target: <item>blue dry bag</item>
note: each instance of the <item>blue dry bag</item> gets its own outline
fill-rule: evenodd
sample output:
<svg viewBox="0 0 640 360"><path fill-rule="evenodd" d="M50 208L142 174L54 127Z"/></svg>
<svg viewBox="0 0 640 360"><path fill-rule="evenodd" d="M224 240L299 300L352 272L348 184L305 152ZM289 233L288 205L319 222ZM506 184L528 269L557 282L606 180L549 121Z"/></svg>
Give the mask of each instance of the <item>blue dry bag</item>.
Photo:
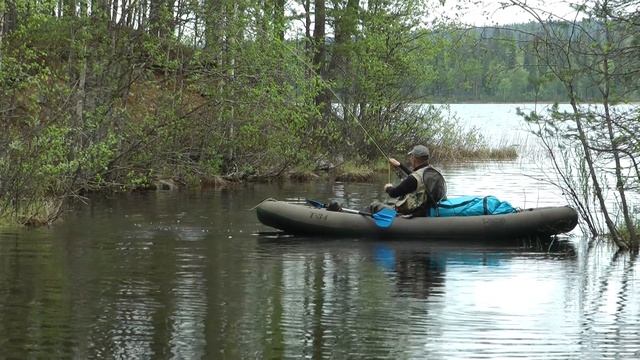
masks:
<svg viewBox="0 0 640 360"><path fill-rule="evenodd" d="M463 216L491 215L498 214L506 214L513 213L517 211L512 205L507 202L501 201L494 196L486 196L482 197L476 196L462 196L439 201L437 208L429 208L429 216L434 217Z"/></svg>

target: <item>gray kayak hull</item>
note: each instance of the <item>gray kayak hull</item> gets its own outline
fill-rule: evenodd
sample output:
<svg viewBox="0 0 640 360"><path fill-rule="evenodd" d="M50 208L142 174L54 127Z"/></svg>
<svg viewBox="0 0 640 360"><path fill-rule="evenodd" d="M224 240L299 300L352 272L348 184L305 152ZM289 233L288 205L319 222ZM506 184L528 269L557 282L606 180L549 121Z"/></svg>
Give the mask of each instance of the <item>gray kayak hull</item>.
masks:
<svg viewBox="0 0 640 360"><path fill-rule="evenodd" d="M394 238L447 239L473 238L478 239L515 238L534 236L546 237L571 231L578 223L577 211L568 206L527 209L514 214L458 217L424 217L407 219L398 216L389 228L384 229L377 226L371 217L357 214L329 211L301 204L294 204L268 198L256 207L258 220L263 224L289 233L296 234L328 236L374 236Z"/></svg>

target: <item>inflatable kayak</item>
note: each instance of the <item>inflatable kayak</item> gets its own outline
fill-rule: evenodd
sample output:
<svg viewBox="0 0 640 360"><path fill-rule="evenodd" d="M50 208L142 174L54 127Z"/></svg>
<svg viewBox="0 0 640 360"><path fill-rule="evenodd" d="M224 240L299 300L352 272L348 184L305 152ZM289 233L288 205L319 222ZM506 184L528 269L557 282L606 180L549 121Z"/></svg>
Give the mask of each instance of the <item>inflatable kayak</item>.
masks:
<svg viewBox="0 0 640 360"><path fill-rule="evenodd" d="M388 228L380 227L372 216L336 211L330 211L325 208L319 208L308 205L267 199L256 207L258 220L263 224L293 234L329 236L377 236L394 238L455 239L471 238L478 239L517 238L533 236L545 237L571 231L578 223L578 214L572 207L544 207L523 210L515 213L499 215L462 216L446 217L422 217L410 218L396 217Z"/></svg>

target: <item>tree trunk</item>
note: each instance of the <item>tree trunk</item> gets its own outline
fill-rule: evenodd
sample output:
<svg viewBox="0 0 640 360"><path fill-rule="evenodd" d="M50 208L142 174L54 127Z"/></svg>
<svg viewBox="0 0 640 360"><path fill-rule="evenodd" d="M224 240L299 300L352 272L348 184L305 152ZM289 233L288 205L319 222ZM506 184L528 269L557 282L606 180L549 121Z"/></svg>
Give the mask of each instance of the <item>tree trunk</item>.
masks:
<svg viewBox="0 0 640 360"><path fill-rule="evenodd" d="M173 0L151 0L151 4L149 18L150 33L155 36L161 37L165 37L173 33L173 15L172 11L173 7Z"/></svg>
<svg viewBox="0 0 640 360"><path fill-rule="evenodd" d="M625 181L622 174L622 170L619 146L614 133L613 126L609 105L610 83L611 82L609 70L609 46L611 42L610 35L608 28L608 21L604 26L606 34L606 48L604 53L603 66L603 74L604 78L603 85L601 89L605 114L605 119L609 140L615 163L616 188L620 196L620 200L625 224L629 233L629 243L633 244L637 244L637 239L634 222L630 214L625 191Z"/></svg>
<svg viewBox="0 0 640 360"><path fill-rule="evenodd" d="M149 4L148 0L141 0L140 5L140 11L138 21L138 29L142 30L144 31L147 25L147 15Z"/></svg>
<svg viewBox="0 0 640 360"><path fill-rule="evenodd" d="M315 10L315 22L313 34L313 44L314 50L313 63L313 67L320 77L324 77L325 73L326 56L325 31L326 15L325 0L314 0ZM315 98L315 103L318 107L324 105L326 110L330 99L330 94L327 90L319 93Z"/></svg>
<svg viewBox="0 0 640 360"><path fill-rule="evenodd" d="M325 38L325 29L326 15L325 0L315 0L315 22L313 34L314 53L313 62L314 68L321 74L322 74L325 61L325 53L326 49Z"/></svg>
<svg viewBox="0 0 640 360"><path fill-rule="evenodd" d="M78 89L76 105L76 117L79 125L83 123L83 118L85 98L85 90L87 70L86 49L86 45L82 45L80 60L80 69L78 85Z"/></svg>
<svg viewBox="0 0 640 360"><path fill-rule="evenodd" d="M218 57L218 53L221 49L221 42L222 38L221 33L221 28L222 20L224 17L222 4L222 0L205 0L204 7L204 21L205 47L205 51L213 56Z"/></svg>
<svg viewBox="0 0 640 360"><path fill-rule="evenodd" d="M348 54L346 54L351 38L356 33L359 0L348 0L346 7L341 15L335 19L335 41L333 45L333 52L329 66L328 72L334 77L337 75L335 73L339 67L346 67L349 59Z"/></svg>
<svg viewBox="0 0 640 360"><path fill-rule="evenodd" d="M111 12L111 19L110 17L111 23L115 23L117 19L118 9L118 0L109 0L112 1L111 6L112 7Z"/></svg>
<svg viewBox="0 0 640 360"><path fill-rule="evenodd" d="M122 14L125 26L131 28L133 27L133 20L134 6L136 6L138 1L134 0L132 1L127 1L126 4L126 8L123 0L123 7Z"/></svg>
<svg viewBox="0 0 640 360"><path fill-rule="evenodd" d="M275 37L284 43L285 35L286 20L285 17L285 0L275 0L274 9L274 23Z"/></svg>
<svg viewBox="0 0 640 360"><path fill-rule="evenodd" d="M310 0L304 0L305 21L305 37L310 43L311 37L311 21L310 4Z"/></svg>
<svg viewBox="0 0 640 360"><path fill-rule="evenodd" d="M70 17L75 16L75 8L76 4L75 0L63 0L63 16L66 17Z"/></svg>
<svg viewBox="0 0 640 360"><path fill-rule="evenodd" d="M3 55L2 50L4 47L3 41L4 39L4 32L5 14L3 10L1 13L0 11L0 74L3 70L3 66L2 68L3 60Z"/></svg>
<svg viewBox="0 0 640 360"><path fill-rule="evenodd" d="M234 83L235 77L235 60L235 47L234 42L241 35L235 32L235 23L239 14L237 2L234 2L229 12L230 23L232 27L226 37L226 45L229 67L229 80ZM235 143L236 145L235 136L235 108L232 102L230 107L229 130L230 137L229 158L233 160L235 156ZM232 87L230 87L231 90L229 94L230 99L234 99L235 95Z"/></svg>
<svg viewBox="0 0 640 360"><path fill-rule="evenodd" d="M335 20L335 38L331 59L328 68L326 72L328 77L333 80L349 75L349 56L348 52L350 48L351 39L355 34L357 26L357 21L359 0L348 0L347 4L343 12ZM348 97L352 92L342 88L344 94L343 99L337 99L343 102L345 106L349 107L349 101ZM328 94L326 99L330 100L330 94ZM324 110L330 111L329 107ZM349 81L348 83L353 83Z"/></svg>
<svg viewBox="0 0 640 360"><path fill-rule="evenodd" d="M15 0L5 0L5 7L1 10L4 10L4 13L0 13L0 41L2 40L3 34L7 34L11 32L17 28L18 22L18 14L16 5Z"/></svg>
<svg viewBox="0 0 640 360"><path fill-rule="evenodd" d="M87 1L89 0L79 0L79 17L86 17L88 14L88 6Z"/></svg>
<svg viewBox="0 0 640 360"><path fill-rule="evenodd" d="M607 208L602 189L599 182L588 142L586 133L583 126L579 109L578 110L575 94L570 87L570 103L574 112L574 121L579 134L579 138L584 154L594 188L595 194L606 222L608 228L612 235L613 239L620 248L629 249L626 243L620 241L620 237L615 225L610 216Z"/></svg>
<svg viewBox="0 0 640 360"><path fill-rule="evenodd" d="M104 20L107 16L109 9L109 5L107 0L93 0L92 3L91 10L91 14L92 16L101 20Z"/></svg>

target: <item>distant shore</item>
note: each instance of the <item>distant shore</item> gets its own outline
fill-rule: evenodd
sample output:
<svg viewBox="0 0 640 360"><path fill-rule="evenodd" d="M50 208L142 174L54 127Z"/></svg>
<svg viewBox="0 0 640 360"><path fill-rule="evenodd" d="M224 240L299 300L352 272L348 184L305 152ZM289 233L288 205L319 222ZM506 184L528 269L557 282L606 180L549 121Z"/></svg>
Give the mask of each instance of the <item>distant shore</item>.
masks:
<svg viewBox="0 0 640 360"><path fill-rule="evenodd" d="M444 105L469 104L482 105L500 105L515 104L530 105L534 104L547 105L552 105L557 103L553 101L508 101L504 102L492 101L463 101L449 102L435 101L433 102L425 102L419 104ZM636 101L616 104L617 105L621 104L628 105L640 105L640 100ZM581 104L598 104L598 102L591 102L587 103L585 102ZM569 104L568 100L567 102L557 102L558 104Z"/></svg>

